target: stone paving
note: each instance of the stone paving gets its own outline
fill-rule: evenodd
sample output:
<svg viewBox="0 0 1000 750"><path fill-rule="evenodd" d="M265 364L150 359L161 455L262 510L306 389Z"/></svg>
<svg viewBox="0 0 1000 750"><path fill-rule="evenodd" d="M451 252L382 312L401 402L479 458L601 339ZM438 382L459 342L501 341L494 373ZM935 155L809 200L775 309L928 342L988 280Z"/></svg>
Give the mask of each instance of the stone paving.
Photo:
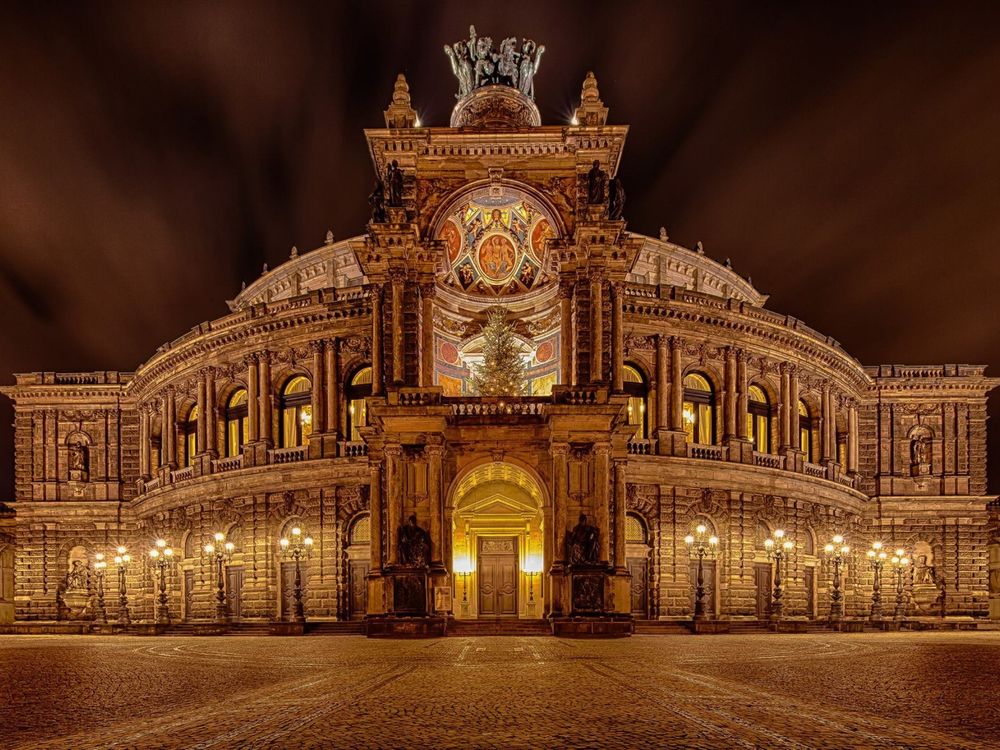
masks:
<svg viewBox="0 0 1000 750"><path fill-rule="evenodd" d="M614 641L572 640L538 637L478 637L417 641L372 641L357 637L259 638L0 636L0 748L327 748L331 747L510 748L533 747L618 748L983 748L1000 746L1000 632L718 636L640 636Z"/></svg>

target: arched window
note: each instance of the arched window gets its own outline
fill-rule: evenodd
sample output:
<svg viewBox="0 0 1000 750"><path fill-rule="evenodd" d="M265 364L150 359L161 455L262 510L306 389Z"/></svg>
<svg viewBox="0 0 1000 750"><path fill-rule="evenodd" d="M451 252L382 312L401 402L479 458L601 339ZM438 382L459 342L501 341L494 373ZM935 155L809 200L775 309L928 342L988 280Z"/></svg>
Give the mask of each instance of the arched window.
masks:
<svg viewBox="0 0 1000 750"><path fill-rule="evenodd" d="M638 369L627 364L623 366L623 390L629 397L627 408L628 424L634 428L634 440L645 440L648 436L648 424L647 411L648 389L642 375Z"/></svg>
<svg viewBox="0 0 1000 750"><path fill-rule="evenodd" d="M625 520L625 540L627 544L648 544L648 535L645 523L641 517L634 513L627 513Z"/></svg>
<svg viewBox="0 0 1000 750"><path fill-rule="evenodd" d="M240 454L242 447L249 437L248 422L248 394L246 389L240 388L232 393L227 403L225 415L226 427L226 439L225 449L227 457L234 457Z"/></svg>
<svg viewBox="0 0 1000 750"><path fill-rule="evenodd" d="M305 445L311 432L312 418L311 395L311 383L305 376L294 376L287 382L281 392L280 409L280 447L297 447Z"/></svg>
<svg viewBox="0 0 1000 750"><path fill-rule="evenodd" d="M356 518L352 523L349 533L349 545L365 545L370 544L371 538L370 519L370 515L366 513Z"/></svg>
<svg viewBox="0 0 1000 750"><path fill-rule="evenodd" d="M197 441L198 419L198 407L195 405L190 408L186 417L181 426L184 450L182 458L184 466L191 466L198 449Z"/></svg>
<svg viewBox="0 0 1000 750"><path fill-rule="evenodd" d="M771 443L770 436L770 405L766 394L762 388L757 385L751 385L748 390L747 421L747 436L753 445L754 450L760 453L769 453Z"/></svg>
<svg viewBox="0 0 1000 750"><path fill-rule="evenodd" d="M702 444L714 444L715 430L715 399L713 390L707 378L699 373L690 373L683 379L683 418L687 441Z"/></svg>
<svg viewBox="0 0 1000 750"><path fill-rule="evenodd" d="M813 462L813 420L806 404L800 400L798 405L799 419L799 448L805 455L805 460L809 462Z"/></svg>
<svg viewBox="0 0 1000 750"><path fill-rule="evenodd" d="M372 370L371 366L365 366L357 371L350 379L345 391L345 399L348 405L347 414L347 434L350 441L361 441L361 435L358 429L367 425L367 405L365 399L372 394Z"/></svg>

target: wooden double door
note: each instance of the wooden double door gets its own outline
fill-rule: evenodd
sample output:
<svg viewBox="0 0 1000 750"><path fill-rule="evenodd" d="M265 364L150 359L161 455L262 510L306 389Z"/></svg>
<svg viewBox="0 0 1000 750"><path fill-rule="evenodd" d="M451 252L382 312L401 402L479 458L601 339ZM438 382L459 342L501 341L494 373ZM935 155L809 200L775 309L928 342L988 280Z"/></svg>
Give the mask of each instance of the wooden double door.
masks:
<svg viewBox="0 0 1000 750"><path fill-rule="evenodd" d="M518 541L516 537L480 537L478 541L478 612L480 617L518 617L518 580L519 576L518 555Z"/></svg>

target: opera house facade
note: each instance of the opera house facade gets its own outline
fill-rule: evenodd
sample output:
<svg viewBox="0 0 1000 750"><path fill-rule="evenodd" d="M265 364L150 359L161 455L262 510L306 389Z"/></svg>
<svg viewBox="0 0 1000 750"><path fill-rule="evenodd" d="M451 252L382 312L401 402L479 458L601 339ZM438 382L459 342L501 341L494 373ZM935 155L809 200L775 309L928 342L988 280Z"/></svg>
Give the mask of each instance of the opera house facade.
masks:
<svg viewBox="0 0 1000 750"><path fill-rule="evenodd" d="M507 76L470 63L465 45L451 53L461 89L449 127L419 125L404 77L398 77L383 128L364 131L377 180L365 233L299 253L265 273L229 301L229 312L163 344L132 372L29 373L1 391L15 402L15 496L0 520L0 623L68 623L92 629L162 625L354 622L371 635L429 635L459 630L466 621L529 621L556 633L626 634L642 623L700 620L711 623L1000 618L1000 523L986 483L986 398L997 382L976 365L863 366L831 337L773 309L750 281L703 251L628 230L619 170L629 128L612 124L591 74L571 124L543 125L533 99L532 51L527 43ZM485 396L474 390L471 373L484 362L484 325L498 307L512 324L526 382L518 394Z"/></svg>

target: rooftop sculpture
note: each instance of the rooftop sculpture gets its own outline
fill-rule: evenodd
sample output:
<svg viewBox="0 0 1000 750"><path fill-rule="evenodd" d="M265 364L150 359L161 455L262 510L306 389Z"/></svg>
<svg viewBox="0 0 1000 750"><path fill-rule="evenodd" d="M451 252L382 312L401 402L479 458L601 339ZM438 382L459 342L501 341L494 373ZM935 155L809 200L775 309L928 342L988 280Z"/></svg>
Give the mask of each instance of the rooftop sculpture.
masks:
<svg viewBox="0 0 1000 750"><path fill-rule="evenodd" d="M470 35L468 41L461 40L451 45L445 45L444 50L451 62L453 72L459 83L459 91L455 98L461 99L469 95L474 89L490 85L505 85L516 89L529 98L534 99L534 76L538 69L541 56L545 49L544 45L537 45L533 40L523 39L519 51L517 37L510 37L501 41L499 52L495 51L492 37L477 37L475 26L470 26Z"/></svg>

